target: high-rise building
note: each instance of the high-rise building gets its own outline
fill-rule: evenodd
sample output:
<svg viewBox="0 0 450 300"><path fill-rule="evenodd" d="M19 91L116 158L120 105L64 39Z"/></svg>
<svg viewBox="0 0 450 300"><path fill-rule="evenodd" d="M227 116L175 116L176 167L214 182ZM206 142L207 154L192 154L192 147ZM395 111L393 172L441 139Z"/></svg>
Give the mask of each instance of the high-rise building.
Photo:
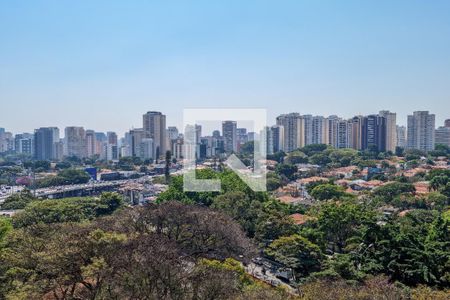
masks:
<svg viewBox="0 0 450 300"><path fill-rule="evenodd" d="M105 133L101 132L95 132L95 154L101 156L104 151L104 144L107 143L107 137Z"/></svg>
<svg viewBox="0 0 450 300"><path fill-rule="evenodd" d="M118 138L116 133L109 131L111 132L107 132L107 143L111 145L116 145L117 147L118 143Z"/></svg>
<svg viewBox="0 0 450 300"><path fill-rule="evenodd" d="M13 151L15 147L15 140L12 133L10 132L6 132L4 128L0 128L0 153L6 152Z"/></svg>
<svg viewBox="0 0 450 300"><path fill-rule="evenodd" d="M350 133L349 131L351 128L348 121L340 119L341 120L336 120L332 123L335 127L334 132L336 134L334 147L340 149L345 148L349 148Z"/></svg>
<svg viewBox="0 0 450 300"><path fill-rule="evenodd" d="M303 127L304 145L314 144L313 143L313 116L311 115L302 115L301 118L303 122Z"/></svg>
<svg viewBox="0 0 450 300"><path fill-rule="evenodd" d="M155 159L154 152L154 148L153 139L149 138L143 138L140 144L140 150L139 157L144 160L153 159Z"/></svg>
<svg viewBox="0 0 450 300"><path fill-rule="evenodd" d="M179 135L179 131L178 131L177 127L173 126L169 126L167 130L167 136L169 140L173 140L177 139Z"/></svg>
<svg viewBox="0 0 450 300"><path fill-rule="evenodd" d="M95 130L86 130L86 145L87 157L91 157L95 155L96 155L96 135L94 131Z"/></svg>
<svg viewBox="0 0 450 300"><path fill-rule="evenodd" d="M15 137L15 151L22 154L33 155L34 151L34 135L29 133L23 133L21 134L16 134Z"/></svg>
<svg viewBox="0 0 450 300"><path fill-rule="evenodd" d="M138 129L133 129L129 132L131 139L131 156L140 157L141 155L141 144L143 139L145 139L145 134L144 129L140 128Z"/></svg>
<svg viewBox="0 0 450 300"><path fill-rule="evenodd" d="M284 151L284 127L281 125L275 125L271 127L272 135L273 149L274 154L275 152Z"/></svg>
<svg viewBox="0 0 450 300"><path fill-rule="evenodd" d="M172 154L172 158L173 157L178 160L181 159L183 159L184 155L184 143L183 138L179 137L178 138L171 140L172 144L171 150Z"/></svg>
<svg viewBox="0 0 450 300"><path fill-rule="evenodd" d="M442 145L446 145L450 147L450 127L441 126L435 130L435 145L442 144Z"/></svg>
<svg viewBox="0 0 450 300"><path fill-rule="evenodd" d="M430 151L434 149L435 143L435 115L431 114L427 111L415 111L412 115L408 115L407 140L407 149L417 149L425 151Z"/></svg>
<svg viewBox="0 0 450 300"><path fill-rule="evenodd" d="M305 145L304 134L304 121L302 117L297 113L290 113L288 114L284 114L277 117L276 121L278 125L283 126L284 130L284 151L289 152L293 151L304 146Z"/></svg>
<svg viewBox="0 0 450 300"><path fill-rule="evenodd" d="M450 119L446 119L444 123L444 127L450 127Z"/></svg>
<svg viewBox="0 0 450 300"><path fill-rule="evenodd" d="M49 160L58 159L57 146L60 142L59 129L55 127L41 127L43 128L36 129L34 133L34 157L38 160Z"/></svg>
<svg viewBox="0 0 450 300"><path fill-rule="evenodd" d="M222 124L222 130L224 142L224 151L228 153L237 152L238 149L237 144L237 122L235 121L223 121Z"/></svg>
<svg viewBox="0 0 450 300"><path fill-rule="evenodd" d="M336 147L337 143L337 134L338 122L342 119L335 115L334 115L327 117L328 140L327 144L332 146L335 147Z"/></svg>
<svg viewBox="0 0 450 300"><path fill-rule="evenodd" d="M101 159L107 160L108 161L114 161L119 159L119 155L118 146L113 144L105 143L103 143L103 151L101 155L100 154Z"/></svg>
<svg viewBox="0 0 450 300"><path fill-rule="evenodd" d="M444 123L445 126L442 126L436 129L435 132L435 145L440 145L438 144L450 146L450 127L450 120L446 120ZM447 123L447 121L449 121L448 124ZM449 126L447 126L445 125L449 125Z"/></svg>
<svg viewBox="0 0 450 300"><path fill-rule="evenodd" d="M70 126L65 128L64 147L64 155L70 157L74 156L75 157L82 158L87 157L87 152L86 133L83 127Z"/></svg>
<svg viewBox="0 0 450 300"><path fill-rule="evenodd" d="M150 111L143 115L143 129L145 134L145 138L149 138L153 139L155 158L164 157L165 153L168 146L167 144L168 142L166 136L166 116L159 112L154 111Z"/></svg>
<svg viewBox="0 0 450 300"><path fill-rule="evenodd" d="M407 144L407 131L405 126L398 126L396 127L397 135L397 140L396 145L397 147L406 148Z"/></svg>
<svg viewBox="0 0 450 300"><path fill-rule="evenodd" d="M386 151L387 151L395 152L396 144L397 140L396 133L397 135L396 114L388 111L380 111L378 114L386 119Z"/></svg>
<svg viewBox="0 0 450 300"><path fill-rule="evenodd" d="M311 143L314 144L327 144L328 142L328 136L327 119L322 116L313 116L311 122Z"/></svg>
<svg viewBox="0 0 450 300"><path fill-rule="evenodd" d="M245 128L237 128L236 131L236 133L238 145L241 145L247 142L248 142L248 138L247 129Z"/></svg>
<svg viewBox="0 0 450 300"><path fill-rule="evenodd" d="M349 147L356 150L361 150L362 148L362 132L364 117L362 116L356 116L349 120L349 121L351 128L351 133L349 143Z"/></svg>
<svg viewBox="0 0 450 300"><path fill-rule="evenodd" d="M362 149L364 150L369 149L373 147L378 151L382 152L386 151L386 118L378 115L369 115L364 118L362 129Z"/></svg>
<svg viewBox="0 0 450 300"><path fill-rule="evenodd" d="M263 131L262 129L260 136L261 135L260 153L263 153L263 151L267 154L273 154L274 152L273 139L273 135L272 131L270 127L264 127ZM265 145L265 149L264 147Z"/></svg>

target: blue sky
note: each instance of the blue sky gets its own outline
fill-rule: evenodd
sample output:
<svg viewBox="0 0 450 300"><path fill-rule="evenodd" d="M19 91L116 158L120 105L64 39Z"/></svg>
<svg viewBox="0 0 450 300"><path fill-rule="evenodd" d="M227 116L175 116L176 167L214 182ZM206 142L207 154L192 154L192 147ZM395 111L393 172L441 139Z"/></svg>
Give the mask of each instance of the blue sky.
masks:
<svg viewBox="0 0 450 300"><path fill-rule="evenodd" d="M181 125L182 108L251 107L268 108L270 121L278 114L292 111L323 115L337 114L344 117L373 113L385 108L397 112L399 123L405 123L406 115L415 110L429 110L437 115L437 126L450 116L450 1L188 1L0 1L0 126L16 132L28 131L41 126L82 126L100 131L115 130L121 134L133 126L140 127L143 112L157 109L168 115L168 125Z"/></svg>

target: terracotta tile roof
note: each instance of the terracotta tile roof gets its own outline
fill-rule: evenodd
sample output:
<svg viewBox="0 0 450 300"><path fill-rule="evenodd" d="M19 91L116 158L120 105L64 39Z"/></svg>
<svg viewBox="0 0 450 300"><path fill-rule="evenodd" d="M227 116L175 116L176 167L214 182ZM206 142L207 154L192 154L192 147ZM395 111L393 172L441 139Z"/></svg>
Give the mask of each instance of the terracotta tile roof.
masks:
<svg viewBox="0 0 450 300"><path fill-rule="evenodd" d="M296 213L289 216L295 221L293 222L297 225L302 225L308 221L316 219L313 217L309 216L298 213Z"/></svg>
<svg viewBox="0 0 450 300"><path fill-rule="evenodd" d="M324 177L313 176L313 177L298 179L297 182L303 184L305 184L318 181L328 181L328 178Z"/></svg>
<svg viewBox="0 0 450 300"><path fill-rule="evenodd" d="M413 184L416 190L416 194L428 194L429 192L429 182L425 181L419 181L421 182L416 182Z"/></svg>
<svg viewBox="0 0 450 300"><path fill-rule="evenodd" d="M403 217L407 214L413 210L404 210L398 213L399 218L400 217Z"/></svg>

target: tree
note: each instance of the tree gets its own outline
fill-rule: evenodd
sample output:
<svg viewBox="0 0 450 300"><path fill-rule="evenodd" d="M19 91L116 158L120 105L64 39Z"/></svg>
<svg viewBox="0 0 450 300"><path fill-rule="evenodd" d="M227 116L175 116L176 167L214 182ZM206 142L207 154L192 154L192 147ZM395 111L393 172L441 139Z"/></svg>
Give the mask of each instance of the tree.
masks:
<svg viewBox="0 0 450 300"><path fill-rule="evenodd" d="M306 154L298 150L296 150L294 151L289 153L285 159L286 163L290 164L294 164L307 163L308 161Z"/></svg>
<svg viewBox="0 0 450 300"><path fill-rule="evenodd" d="M320 262L322 258L322 254L319 247L300 235L296 234L291 236L281 237L272 242L268 247L265 252L269 256L288 267L292 268L298 274L304 276L320 269Z"/></svg>
<svg viewBox="0 0 450 300"><path fill-rule="evenodd" d="M219 210L224 213L228 215L238 222L247 233L249 237L253 237L255 233L256 228L256 224L258 217L262 212L262 206L259 201L251 200L247 195L242 192L229 192L222 195L215 197L213 203L211 207Z"/></svg>
<svg viewBox="0 0 450 300"><path fill-rule="evenodd" d="M0 217L0 250L2 247L3 241L6 236L13 228L9 218L4 217Z"/></svg>
<svg viewBox="0 0 450 300"><path fill-rule="evenodd" d="M429 185L430 189L436 191L444 187L450 182L450 178L448 176L444 175L439 175L441 176L435 176L430 180Z"/></svg>
<svg viewBox="0 0 450 300"><path fill-rule="evenodd" d="M396 196L403 194L411 194L415 192L415 186L409 183L393 182L382 186L375 189L373 193L375 196L379 196L382 197L385 202L389 202L393 200Z"/></svg>
<svg viewBox="0 0 450 300"><path fill-rule="evenodd" d="M55 200L46 200L34 201L27 205L24 210L20 212L13 217L13 224L15 228L25 227L41 223L46 224L68 222L78 222L90 220L103 215L110 214L121 206L121 197L114 193L106 193L99 198L67 198Z"/></svg>
<svg viewBox="0 0 450 300"><path fill-rule="evenodd" d="M401 157L405 156L404 155L404 148L397 146L396 145L395 151L395 155Z"/></svg>
<svg viewBox="0 0 450 300"><path fill-rule="evenodd" d="M311 192L311 196L318 200L337 199L338 199L342 197L346 194L344 189L343 187L327 183L325 184L320 184L313 188Z"/></svg>
<svg viewBox="0 0 450 300"><path fill-rule="evenodd" d="M122 210L116 214L89 222L73 223L38 224L14 230L8 235L7 242L8 251L0 256L0 297L14 299L176 299L233 299L243 294L245 290L256 288L256 283L244 270L239 261L245 261L254 254L253 247L238 225L228 217L220 213L203 207L189 206L176 202L169 202L161 204ZM8 272L2 273L4 267Z"/></svg>
<svg viewBox="0 0 450 300"><path fill-rule="evenodd" d="M267 159L269 160L273 160L279 163L282 163L284 158L286 154L282 151L279 151L273 154L267 154Z"/></svg>
<svg viewBox="0 0 450 300"><path fill-rule="evenodd" d="M170 182L170 169L171 157L171 153L168 149L165 154L165 178L166 184L169 184Z"/></svg>
<svg viewBox="0 0 450 300"><path fill-rule="evenodd" d="M69 168L70 169L64 169L59 172L57 176L49 176L37 182L40 187L47 187L61 185L81 184L89 182L90 178L89 174L85 170Z"/></svg>
<svg viewBox="0 0 450 300"><path fill-rule="evenodd" d="M318 228L322 233L325 239L331 249L340 253L344 252L350 238L357 236L361 228L365 226L373 226L376 222L376 214L368 208L363 205L357 204L350 201L346 201L342 202L337 202L325 203L320 206L317 223Z"/></svg>
<svg viewBox="0 0 450 300"><path fill-rule="evenodd" d="M36 200L36 199L28 189L24 189L18 193L12 195L5 199L5 200L1 205L0 203L0 208L4 210L13 210L22 209L26 207L30 202Z"/></svg>
<svg viewBox="0 0 450 300"><path fill-rule="evenodd" d="M266 182L267 180L267 190L269 191L273 191L277 189L283 184L281 176L273 172L269 172L268 174L267 172Z"/></svg>
<svg viewBox="0 0 450 300"><path fill-rule="evenodd" d="M321 165L319 166L324 166L330 163L331 161L331 160L328 156L328 155L321 153L317 153L311 156L310 155L309 162L312 164Z"/></svg>
<svg viewBox="0 0 450 300"><path fill-rule="evenodd" d="M310 156L317 153L320 153L326 150L329 147L325 144L310 144L308 145L307 145L302 148L300 148L300 151L304 153L308 156Z"/></svg>
<svg viewBox="0 0 450 300"><path fill-rule="evenodd" d="M282 175L291 180L292 180L295 178L295 174L298 170L298 168L294 165L286 164L282 163L284 164L278 164L275 171L277 174Z"/></svg>
<svg viewBox="0 0 450 300"><path fill-rule="evenodd" d="M387 224L383 229L382 239L379 238L375 246L374 256L378 259L385 269L383 270L394 279L409 285L425 284L443 287L448 287L450 283L450 260L448 254L448 250L450 246L449 222L443 218L441 214L435 211L419 210L415 210L407 214L403 217Z"/></svg>

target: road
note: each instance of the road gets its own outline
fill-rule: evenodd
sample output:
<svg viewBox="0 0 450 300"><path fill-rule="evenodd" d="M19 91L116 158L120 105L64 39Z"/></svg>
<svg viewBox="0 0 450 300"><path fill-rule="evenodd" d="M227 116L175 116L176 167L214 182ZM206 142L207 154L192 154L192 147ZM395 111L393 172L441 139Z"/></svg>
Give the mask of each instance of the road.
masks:
<svg viewBox="0 0 450 300"><path fill-rule="evenodd" d="M47 197L51 195L80 190L91 189L103 188L108 187L119 186L130 183L136 182L140 182L153 178L150 176L146 176L136 179L128 179L109 181L98 181L84 184L68 185L59 186L37 189L35 191L37 197ZM0 204L3 203L6 198L15 193L20 192L23 188L19 186L14 186L9 189L6 193L0 194Z"/></svg>
<svg viewBox="0 0 450 300"><path fill-rule="evenodd" d="M265 266L253 263L249 263L245 268L246 272L254 277L271 285L272 286L280 286L284 287L291 293L295 294L296 290L291 286L278 278L276 276L270 268L265 267Z"/></svg>

